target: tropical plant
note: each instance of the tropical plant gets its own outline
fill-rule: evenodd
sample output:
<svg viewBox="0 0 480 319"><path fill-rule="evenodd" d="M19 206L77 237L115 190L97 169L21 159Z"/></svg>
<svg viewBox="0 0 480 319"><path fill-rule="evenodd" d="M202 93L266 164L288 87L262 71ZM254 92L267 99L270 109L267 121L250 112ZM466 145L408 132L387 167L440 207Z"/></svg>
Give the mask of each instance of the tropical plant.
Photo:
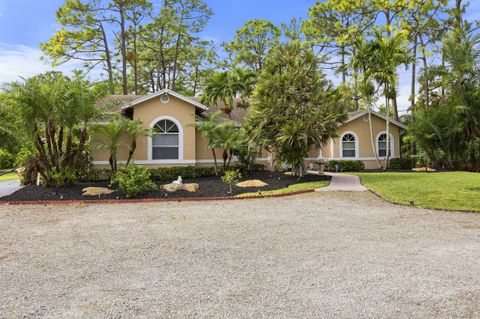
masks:
<svg viewBox="0 0 480 319"><path fill-rule="evenodd" d="M236 106L247 108L248 106L248 100L253 90L255 83L255 73L238 68L234 68L232 71L216 72L211 75L206 81L204 89L205 92L201 99L203 104L218 105L219 103L223 103L223 109L224 113L229 115ZM237 97L241 99L241 103L236 103L236 99Z"/></svg>
<svg viewBox="0 0 480 319"><path fill-rule="evenodd" d="M47 185L62 186L72 181L59 176L70 176L72 171L79 167L86 155L87 129L90 122L96 117L97 113L95 102L102 94L88 87L88 83L80 78L70 79L65 77L59 73L49 72L22 81L8 84L5 91L6 102L18 109L20 119L29 141L35 148L33 159L35 168Z"/></svg>
<svg viewBox="0 0 480 319"><path fill-rule="evenodd" d="M157 189L157 185L151 180L149 171L141 166L135 165L131 165L124 168L117 172L116 173L114 178L111 182L111 185L118 185L118 188L124 192L127 198L135 198L140 194L147 191Z"/></svg>
<svg viewBox="0 0 480 319"><path fill-rule="evenodd" d="M92 132L96 133L94 139L98 148L109 153L109 162L113 175L118 169L118 149L123 146L128 147L132 144L127 143L123 140L128 132L130 120L126 119L122 117L117 117L107 123L104 123L92 125Z"/></svg>
<svg viewBox="0 0 480 319"><path fill-rule="evenodd" d="M151 135L154 131L152 129L144 127L142 122L137 120L131 120L127 121L126 128L126 132L130 140L128 157L126 164L127 167L130 163L137 147L137 142L138 138Z"/></svg>
<svg viewBox="0 0 480 319"><path fill-rule="evenodd" d="M259 76L258 81L253 97L253 111L248 115L245 125L248 134L248 142L275 154L280 161L291 165L294 176L303 177L306 173L304 159L312 147L320 148L323 143L329 138L335 136L335 130L346 118L343 107L337 103L336 92L331 88L330 84L318 70L318 59L309 48L297 41L282 45L271 52L267 58L262 72Z"/></svg>
<svg viewBox="0 0 480 319"><path fill-rule="evenodd" d="M227 170L221 178L224 183L228 184L229 188L229 194L231 195L233 194L233 190L232 188L242 177L241 173L237 170Z"/></svg>

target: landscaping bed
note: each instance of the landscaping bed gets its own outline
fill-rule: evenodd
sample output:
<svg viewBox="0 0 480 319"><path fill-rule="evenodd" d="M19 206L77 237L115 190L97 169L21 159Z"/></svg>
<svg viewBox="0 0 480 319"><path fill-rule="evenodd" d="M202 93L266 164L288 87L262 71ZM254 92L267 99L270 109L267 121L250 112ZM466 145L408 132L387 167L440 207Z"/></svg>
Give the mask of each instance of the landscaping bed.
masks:
<svg viewBox="0 0 480 319"><path fill-rule="evenodd" d="M27 186L16 192L10 195L0 198L0 201L6 202L25 201L71 200L87 200L110 199L124 199L125 195L119 190L114 187L115 191L114 193L96 196L82 196L82 190L87 187L109 187L109 182L105 181L98 182L80 182L70 186L62 188L53 188L31 185ZM228 185L222 182L219 175L211 177L203 177L192 179L184 179L183 183L199 183L199 188L197 192L178 191L174 193L168 193L160 189L153 191L149 191L139 195L137 198L141 199L152 198L195 198L193 197L206 198L232 196L228 193L229 189ZM235 186L233 188L233 196L245 193L260 192L283 189L295 184L314 182L327 181L331 180L329 176L313 175L307 175L299 180L295 177L289 176L281 172L255 171L246 176L243 180L259 179L269 185L262 187L247 187L243 188ZM168 184L171 180L164 181L156 181L157 186Z"/></svg>

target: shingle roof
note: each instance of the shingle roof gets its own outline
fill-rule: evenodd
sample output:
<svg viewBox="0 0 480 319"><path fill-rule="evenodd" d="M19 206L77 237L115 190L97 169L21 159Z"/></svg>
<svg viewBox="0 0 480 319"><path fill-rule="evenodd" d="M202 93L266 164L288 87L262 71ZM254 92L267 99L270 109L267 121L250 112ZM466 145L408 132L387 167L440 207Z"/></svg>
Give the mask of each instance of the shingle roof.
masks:
<svg viewBox="0 0 480 319"><path fill-rule="evenodd" d="M102 99L101 99L96 103L99 108L101 108L107 112L111 112L112 113L120 111L124 105L133 101L144 97L144 95L109 95Z"/></svg>

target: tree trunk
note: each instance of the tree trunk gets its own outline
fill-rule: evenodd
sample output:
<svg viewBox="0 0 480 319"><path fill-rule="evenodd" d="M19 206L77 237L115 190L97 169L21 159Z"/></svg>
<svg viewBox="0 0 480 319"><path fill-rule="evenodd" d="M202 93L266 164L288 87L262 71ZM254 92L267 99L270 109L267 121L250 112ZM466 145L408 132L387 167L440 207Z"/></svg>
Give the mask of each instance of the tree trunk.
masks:
<svg viewBox="0 0 480 319"><path fill-rule="evenodd" d="M123 4L119 6L120 14L120 33L121 31L120 37L121 59L122 59L121 64L122 62L122 83L123 95L127 95L128 93L127 65L126 48L126 43L125 22L125 14Z"/></svg>
<svg viewBox="0 0 480 319"><path fill-rule="evenodd" d="M375 140L374 142L373 131L372 119L371 108L371 104L369 101L368 108L369 130L371 142L372 147L373 151L375 157L377 162L381 169L383 169L383 166L378 156L378 154L375 144L376 146Z"/></svg>
<svg viewBox="0 0 480 319"><path fill-rule="evenodd" d="M386 105L386 150L385 165L384 170L388 169L389 164L390 150L390 120L389 99L386 95L385 101ZM388 92L389 88L388 84L386 84L385 87L386 92Z"/></svg>
<svg viewBox="0 0 480 319"><path fill-rule="evenodd" d="M105 50L105 58L107 66L108 79L109 85L109 93L111 94L115 94L115 90L113 74L113 70L111 58L111 54L109 49L108 40L102 23L99 24L102 34L102 40L104 44Z"/></svg>
<svg viewBox="0 0 480 319"><path fill-rule="evenodd" d="M214 149L215 148L212 148L212 152L214 160L215 174L217 177L218 175L218 165L217 160L216 153Z"/></svg>
<svg viewBox="0 0 480 319"><path fill-rule="evenodd" d="M422 54L422 58L424 69L424 85L425 103L425 107L428 108L430 104L430 93L428 75L428 67L427 60L423 38L422 36L419 36L421 47Z"/></svg>

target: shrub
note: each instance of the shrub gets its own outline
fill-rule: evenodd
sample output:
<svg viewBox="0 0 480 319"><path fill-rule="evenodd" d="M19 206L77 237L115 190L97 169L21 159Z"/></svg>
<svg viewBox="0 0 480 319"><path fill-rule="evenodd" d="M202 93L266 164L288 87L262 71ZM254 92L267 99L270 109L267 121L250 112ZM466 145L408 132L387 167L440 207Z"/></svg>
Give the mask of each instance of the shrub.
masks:
<svg viewBox="0 0 480 319"><path fill-rule="evenodd" d="M207 177L215 175L215 167L207 167L187 166L184 167L163 167L149 170L153 180L159 181L168 180L172 180L177 179L178 176L182 176L183 179L191 179L201 177Z"/></svg>
<svg viewBox="0 0 480 319"><path fill-rule="evenodd" d="M124 192L127 198L133 198L143 192L150 190L156 190L157 186L151 179L150 174L148 170L140 166L135 165L131 165L121 170L116 173L114 178L111 182L111 184L116 184L120 190Z"/></svg>
<svg viewBox="0 0 480 319"><path fill-rule="evenodd" d="M240 171L243 176L248 175L248 172L253 171L255 171L264 170L264 166L263 164L253 163L255 164L250 164L250 171L248 167L249 166L248 164L238 163L235 164L230 166L231 171L232 170L236 170Z"/></svg>
<svg viewBox="0 0 480 319"><path fill-rule="evenodd" d="M232 186L236 184L242 177L241 173L237 170L227 170L221 178L223 182L229 185L229 194L232 194Z"/></svg>
<svg viewBox="0 0 480 319"><path fill-rule="evenodd" d="M407 158L394 158L390 160L389 164L389 168L394 169L411 169L412 167L412 160Z"/></svg>
<svg viewBox="0 0 480 319"><path fill-rule="evenodd" d="M33 155L32 151L30 149L26 148L23 148L17 153L15 161L15 166L20 167L25 166L25 164L29 158L31 158Z"/></svg>
<svg viewBox="0 0 480 319"><path fill-rule="evenodd" d="M10 152L4 149L0 149L0 168L12 168L14 165L15 158L14 157Z"/></svg>
<svg viewBox="0 0 480 319"><path fill-rule="evenodd" d="M111 179L112 173L111 169L104 168L100 169L91 167L90 168L81 174L77 174L78 180L81 182L90 182L103 181L107 181Z"/></svg>
<svg viewBox="0 0 480 319"><path fill-rule="evenodd" d="M327 163L327 170L330 171L336 171L335 167L337 163L339 166L339 171L346 172L348 172L361 171L365 169L364 163L362 161L356 160L329 160Z"/></svg>

